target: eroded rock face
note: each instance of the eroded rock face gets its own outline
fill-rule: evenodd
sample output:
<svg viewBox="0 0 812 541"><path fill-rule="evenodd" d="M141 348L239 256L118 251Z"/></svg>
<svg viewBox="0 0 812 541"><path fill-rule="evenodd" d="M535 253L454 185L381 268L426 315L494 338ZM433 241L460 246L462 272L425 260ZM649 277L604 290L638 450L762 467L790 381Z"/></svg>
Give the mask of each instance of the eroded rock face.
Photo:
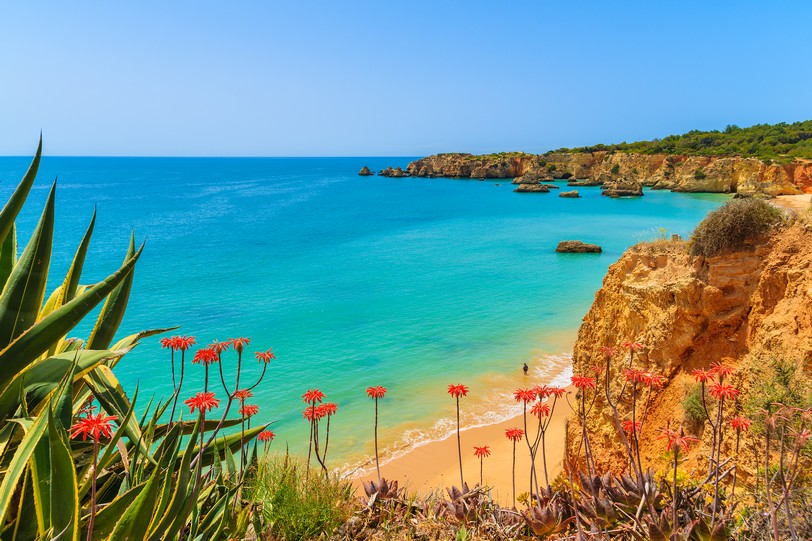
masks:
<svg viewBox="0 0 812 541"><path fill-rule="evenodd" d="M573 190L569 191L564 191L560 193L559 192L559 197L568 198L579 198L581 197L578 191L579 190Z"/></svg>
<svg viewBox="0 0 812 541"><path fill-rule="evenodd" d="M410 175L407 172L403 171L401 167L392 168L390 165L390 167L381 171L379 175L387 177L405 177Z"/></svg>
<svg viewBox="0 0 812 541"><path fill-rule="evenodd" d="M514 184L543 182L555 179L574 179L572 186L592 186L619 180L634 181L653 188L684 192L699 192L761 194L770 196L812 193L812 162L796 162L785 165L767 163L755 158L690 156L657 154L652 155L602 151L591 153L553 153L542 155L515 153L510 154L477 156L462 153L440 154L423 158L409 164L406 172L412 176L433 177L493 178L514 178Z"/></svg>
<svg viewBox="0 0 812 541"><path fill-rule="evenodd" d="M604 182L602 186L602 195L610 197L632 197L643 196L642 185L640 182L629 179L618 179Z"/></svg>
<svg viewBox="0 0 812 541"><path fill-rule="evenodd" d="M546 185L538 184L521 183L512 191L522 193L549 193L549 189Z"/></svg>
<svg viewBox="0 0 812 541"><path fill-rule="evenodd" d="M371 176L374 174L367 166L363 166L359 173L359 176Z"/></svg>
<svg viewBox="0 0 812 541"><path fill-rule="evenodd" d="M665 387L653 395L652 407L642 435L641 449L646 463L654 464L663 452L662 441L656 439L659 430L669 423L673 429L684 423L682 403L694 382L690 375L694 368L707 368L714 360L740 367L732 382L738 386L747 379L747 373L765 356L784 356L805 361L807 367L812 366L812 232L797 224L760 241L748 250L706 259L689 256L685 242L659 242L632 247L611 266L579 330L573 354L574 373L589 373L593 367L605 367L606 358L599 348L603 346L619 346L625 342L639 342L645 346L634 363L668 378ZM590 423L591 442L600 466L617 471L626 458L610 411L600 391ZM609 359L611 390L616 393L623 381L622 369L628 366L628 351ZM694 457L706 455L706 448L699 444L693 452ZM621 419L628 414L628 406L620 406ZM704 438L707 447L709 434L694 434ZM696 461L685 468L698 467Z"/></svg>
<svg viewBox="0 0 812 541"><path fill-rule="evenodd" d="M561 253L601 253L602 249L599 245L586 243L576 240L560 241L555 251Z"/></svg>

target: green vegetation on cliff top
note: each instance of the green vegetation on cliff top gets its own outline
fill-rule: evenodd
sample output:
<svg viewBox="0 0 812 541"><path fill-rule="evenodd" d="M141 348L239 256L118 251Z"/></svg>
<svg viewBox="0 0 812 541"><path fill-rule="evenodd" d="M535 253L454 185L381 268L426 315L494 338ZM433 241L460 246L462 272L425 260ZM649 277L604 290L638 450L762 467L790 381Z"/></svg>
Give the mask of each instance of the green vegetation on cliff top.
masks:
<svg viewBox="0 0 812 541"><path fill-rule="evenodd" d="M611 151L646 154L671 154L709 156L734 156L751 157L782 162L789 162L796 158L812 159L812 120L789 124L785 123L773 124L760 124L745 128L730 124L722 131L704 131L694 130L681 135L673 135L660 139L610 145L599 144L592 146L572 148L562 148L551 152L582 152Z"/></svg>

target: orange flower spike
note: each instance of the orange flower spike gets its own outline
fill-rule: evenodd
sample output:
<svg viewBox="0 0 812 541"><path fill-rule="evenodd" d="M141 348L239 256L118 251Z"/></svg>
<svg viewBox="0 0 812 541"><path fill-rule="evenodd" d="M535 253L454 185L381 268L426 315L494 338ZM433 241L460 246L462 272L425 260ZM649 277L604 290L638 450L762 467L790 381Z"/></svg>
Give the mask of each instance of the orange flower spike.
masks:
<svg viewBox="0 0 812 541"><path fill-rule="evenodd" d="M691 436L686 436L683 431L677 432L671 429L665 428L657 439L667 439L668 441L667 450L673 450L678 453L681 449L687 452L689 448L689 444L693 442L700 442L698 438Z"/></svg>
<svg viewBox="0 0 812 541"><path fill-rule="evenodd" d="M218 352L212 347L208 347L199 349L195 354L192 360L192 364L212 365L211 364L219 361Z"/></svg>
<svg viewBox="0 0 812 541"><path fill-rule="evenodd" d="M238 353L242 353L245 347L250 344L250 338L242 337L239 338L231 339L230 342L234 347L234 348Z"/></svg>
<svg viewBox="0 0 812 541"><path fill-rule="evenodd" d="M219 399L215 399L215 393L211 392L201 392L184 401L184 404L190 407L190 414L196 409L201 413L215 409L219 404Z"/></svg>
<svg viewBox="0 0 812 541"><path fill-rule="evenodd" d="M654 374L650 372L642 372L640 376L640 381L650 388L655 388L657 389L662 388L666 381L665 377L661 375Z"/></svg>
<svg viewBox="0 0 812 541"><path fill-rule="evenodd" d="M258 412L258 405L243 405L239 410L240 415L244 418L247 418L257 414Z"/></svg>
<svg viewBox="0 0 812 541"><path fill-rule="evenodd" d="M276 359L276 355L272 352L272 348L270 348L264 352L255 352L255 356L258 361L267 364L272 360Z"/></svg>
<svg viewBox="0 0 812 541"><path fill-rule="evenodd" d="M622 421L622 427L625 432L632 434L638 434L642 426L642 421L638 421L634 422L629 419Z"/></svg>
<svg viewBox="0 0 812 541"><path fill-rule="evenodd" d="M617 348L608 346L600 346L598 349L600 353L601 353L606 357L613 357L617 352Z"/></svg>
<svg viewBox="0 0 812 541"><path fill-rule="evenodd" d="M539 418L543 416L546 417L550 415L550 408L548 404L539 402L536 402L531 410L530 409L531 414Z"/></svg>
<svg viewBox="0 0 812 541"><path fill-rule="evenodd" d="M644 348L643 344L642 344L638 342L625 342L624 341L623 346L631 351L638 351L643 349Z"/></svg>
<svg viewBox="0 0 812 541"><path fill-rule="evenodd" d="M227 340L222 342L215 340L207 347L212 349L215 353L219 355L223 352L228 350L231 346L231 341Z"/></svg>
<svg viewBox="0 0 812 541"><path fill-rule="evenodd" d="M458 398L462 397L467 396L469 389L464 385L460 384L454 385L449 383L447 393L453 397Z"/></svg>
<svg viewBox="0 0 812 541"><path fill-rule="evenodd" d="M326 416L331 416L336 414L338 407L336 403L331 402L327 402L318 407L322 408Z"/></svg>
<svg viewBox="0 0 812 541"><path fill-rule="evenodd" d="M474 455L478 458L482 459L482 458L490 456L491 452L488 445L480 447L474 446Z"/></svg>
<svg viewBox="0 0 812 541"><path fill-rule="evenodd" d="M308 389L302 396L303 401L306 403L313 404L317 402L321 403L323 398L325 397L325 394L318 389Z"/></svg>
<svg viewBox="0 0 812 541"><path fill-rule="evenodd" d="M643 376L644 372L637 369L627 368L623 370L623 374L626 380L631 383L638 383L642 381L641 377Z"/></svg>
<svg viewBox="0 0 812 541"><path fill-rule="evenodd" d="M524 435L524 431L520 428L509 428L505 430L505 434L508 439L514 443L521 441Z"/></svg>
<svg viewBox="0 0 812 541"><path fill-rule="evenodd" d="M366 393L369 398L374 399L383 399L387 391L387 388L380 386L371 386L366 389Z"/></svg>
<svg viewBox="0 0 812 541"><path fill-rule="evenodd" d="M273 440L275 436L273 432L269 430L267 430L260 432L258 436L258 440L262 442L269 442Z"/></svg>
<svg viewBox="0 0 812 541"><path fill-rule="evenodd" d="M711 364L711 369L710 371L720 377L720 380L728 377L733 374L734 370L732 367L722 365L722 363L717 361Z"/></svg>
<svg viewBox="0 0 812 541"><path fill-rule="evenodd" d="M752 421L746 418L742 417L736 417L729 420L731 427L738 431L748 431L752 423Z"/></svg>
<svg viewBox="0 0 812 541"><path fill-rule="evenodd" d="M89 434L93 440L98 442L101 437L110 438L112 434L111 431L111 421L118 419L114 416L107 416L102 413L95 414L89 413L84 417L79 419L71 428L71 438L77 438L80 434L85 441Z"/></svg>
<svg viewBox="0 0 812 541"><path fill-rule="evenodd" d="M576 374L571 377L572 384L578 388L582 390L587 389L596 389L596 378Z"/></svg>
<svg viewBox="0 0 812 541"><path fill-rule="evenodd" d="M251 398L253 395L252 391L248 389L241 389L234 392L232 396L233 399L237 399L240 403L244 403L247 398Z"/></svg>
<svg viewBox="0 0 812 541"><path fill-rule="evenodd" d="M537 397L537 392L533 389L519 389L514 392L514 399L518 402L522 402L525 404L535 401Z"/></svg>
<svg viewBox="0 0 812 541"><path fill-rule="evenodd" d="M707 383L713 379L713 375L712 371L699 369L694 369L692 372L692 376L697 383Z"/></svg>
<svg viewBox="0 0 812 541"><path fill-rule="evenodd" d="M550 396L554 396L558 398L560 398L566 393L566 389L561 387L551 387L548 391Z"/></svg>
<svg viewBox="0 0 812 541"><path fill-rule="evenodd" d="M719 400L724 399L734 399L738 397L740 393L740 391L732 386L716 382L712 385L709 390L710 395Z"/></svg>

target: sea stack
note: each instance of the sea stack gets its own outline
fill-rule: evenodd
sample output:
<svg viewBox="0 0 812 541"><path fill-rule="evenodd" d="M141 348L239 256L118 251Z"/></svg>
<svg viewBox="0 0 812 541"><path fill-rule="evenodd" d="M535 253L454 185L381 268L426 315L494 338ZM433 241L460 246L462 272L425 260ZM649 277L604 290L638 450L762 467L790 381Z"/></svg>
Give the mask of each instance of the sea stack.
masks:
<svg viewBox="0 0 812 541"><path fill-rule="evenodd" d="M371 176L374 174L367 166L363 166L359 173L358 172L359 176Z"/></svg>

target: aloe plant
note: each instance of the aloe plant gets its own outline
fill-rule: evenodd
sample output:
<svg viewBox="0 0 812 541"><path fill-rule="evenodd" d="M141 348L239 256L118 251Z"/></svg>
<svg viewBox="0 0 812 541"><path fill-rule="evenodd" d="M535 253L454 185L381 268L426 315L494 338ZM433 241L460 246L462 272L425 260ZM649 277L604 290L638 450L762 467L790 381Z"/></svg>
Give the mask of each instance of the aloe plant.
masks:
<svg viewBox="0 0 812 541"><path fill-rule="evenodd" d="M215 437L218 429L237 425L241 420L159 423L171 400L145 406L140 420L135 414L136 392L130 399L112 371L117 362L144 338L170 329L149 330L115 340L129 300L135 266L143 250L131 235L122 265L106 278L91 285L82 285L82 272L95 225L95 211L63 281L46 296L54 234L56 181L52 186L39 221L22 253L18 255L15 221L36 178L43 146L41 140L27 172L0 213L0 460L0 539L18 541L49 539L155 539L239 537L252 520L250 508L234 504L240 488L232 469L219 466L233 463L233 454L267 427L261 425L237 434ZM86 441L70 438L69 429L74 421L88 421L89 407L97 402L106 419L116 418L117 428L102 440ZM87 340L67 336L100 303L102 307ZM191 465L197 456L196 468L205 468L196 484ZM204 446L198 444L206 430L213 435Z"/></svg>

